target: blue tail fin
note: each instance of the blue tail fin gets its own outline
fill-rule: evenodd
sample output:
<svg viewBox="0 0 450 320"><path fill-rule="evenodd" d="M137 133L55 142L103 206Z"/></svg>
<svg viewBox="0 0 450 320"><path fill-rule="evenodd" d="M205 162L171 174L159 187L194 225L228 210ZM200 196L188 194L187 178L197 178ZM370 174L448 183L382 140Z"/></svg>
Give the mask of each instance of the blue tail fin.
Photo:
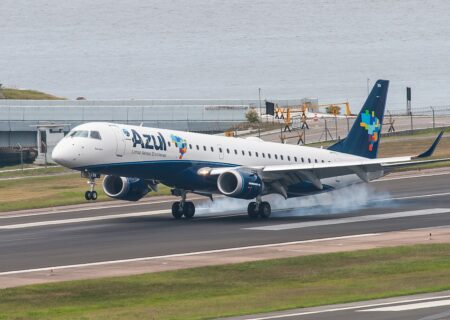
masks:
<svg viewBox="0 0 450 320"><path fill-rule="evenodd" d="M328 148L330 150L350 154L367 158L376 158L381 135L381 128L383 121L384 114L389 82L388 80L378 80L375 84L354 123L348 135L345 139L334 144Z"/></svg>

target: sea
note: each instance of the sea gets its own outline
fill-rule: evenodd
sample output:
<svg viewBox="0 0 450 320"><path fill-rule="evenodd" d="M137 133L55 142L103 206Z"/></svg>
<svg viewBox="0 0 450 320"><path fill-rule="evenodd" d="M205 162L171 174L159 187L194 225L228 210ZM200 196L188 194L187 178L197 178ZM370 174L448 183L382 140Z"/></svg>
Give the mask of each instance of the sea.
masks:
<svg viewBox="0 0 450 320"><path fill-rule="evenodd" d="M165 0L0 0L0 83L10 87L36 89L72 99L82 96L89 99L258 99L260 90L262 99L317 97L320 103L349 101L355 111L364 102L368 89L378 79L390 79L388 108L402 110L406 104L406 87L412 87L412 108L450 105L450 0Z"/></svg>

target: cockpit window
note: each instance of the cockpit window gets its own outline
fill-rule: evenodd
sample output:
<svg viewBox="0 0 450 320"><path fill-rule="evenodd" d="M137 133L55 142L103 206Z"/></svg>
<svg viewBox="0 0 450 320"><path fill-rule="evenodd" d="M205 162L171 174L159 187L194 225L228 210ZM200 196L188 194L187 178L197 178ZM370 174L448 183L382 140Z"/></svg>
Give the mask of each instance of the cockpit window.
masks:
<svg viewBox="0 0 450 320"><path fill-rule="evenodd" d="M101 140L101 137L99 132L97 131L91 131L90 134L90 138Z"/></svg>
<svg viewBox="0 0 450 320"><path fill-rule="evenodd" d="M86 137L86 139L89 135L89 131L81 130L83 131L75 131L69 135L71 136L69 137Z"/></svg>

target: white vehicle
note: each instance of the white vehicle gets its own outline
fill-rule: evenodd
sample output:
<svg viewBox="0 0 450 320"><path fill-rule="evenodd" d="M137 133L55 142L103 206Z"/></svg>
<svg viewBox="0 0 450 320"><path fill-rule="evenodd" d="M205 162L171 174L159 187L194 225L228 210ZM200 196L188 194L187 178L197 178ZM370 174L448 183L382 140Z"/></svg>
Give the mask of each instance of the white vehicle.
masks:
<svg viewBox="0 0 450 320"><path fill-rule="evenodd" d="M172 188L172 194L182 198L171 206L174 218L192 218L195 213L194 203L186 201L186 193L193 193L208 196L212 199L213 194L222 194L229 197L255 200L248 205L248 215L252 218L268 218L271 213L270 203L262 200L263 195L278 194L286 198L297 197L329 191L357 183L370 181L388 174L392 167L411 165L411 159L428 157L432 154L443 133L442 131L428 151L416 156L377 158L377 154L389 82L385 80L378 80L366 101L347 138L325 149L265 142L257 138L240 139L145 127L101 122L87 123L76 127L57 144L52 155L53 160L65 167L81 171L83 176L88 178L91 188L85 194L86 200L96 200L97 194L94 189L95 179L104 174L103 187L106 194L113 198L134 201L138 200L162 183Z"/></svg>

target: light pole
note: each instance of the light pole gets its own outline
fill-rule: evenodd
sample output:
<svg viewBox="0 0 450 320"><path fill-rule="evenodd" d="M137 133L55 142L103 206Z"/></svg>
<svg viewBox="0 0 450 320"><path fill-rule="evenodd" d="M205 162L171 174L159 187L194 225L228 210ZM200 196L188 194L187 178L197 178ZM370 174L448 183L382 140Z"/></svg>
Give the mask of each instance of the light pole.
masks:
<svg viewBox="0 0 450 320"><path fill-rule="evenodd" d="M434 130L435 128L435 111L433 107L431 105L430 107L432 111L433 128Z"/></svg>
<svg viewBox="0 0 450 320"><path fill-rule="evenodd" d="M260 139L261 133L261 126L262 118L261 101L261 88L258 88L259 96L259 113L260 119L258 129L259 129L258 132L258 136Z"/></svg>

